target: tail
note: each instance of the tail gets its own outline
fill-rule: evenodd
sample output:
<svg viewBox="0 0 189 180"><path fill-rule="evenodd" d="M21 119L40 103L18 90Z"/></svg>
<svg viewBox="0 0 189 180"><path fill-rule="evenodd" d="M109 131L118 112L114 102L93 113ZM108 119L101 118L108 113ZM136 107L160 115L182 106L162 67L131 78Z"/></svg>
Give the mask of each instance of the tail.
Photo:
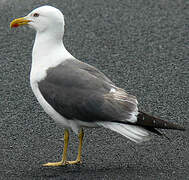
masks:
<svg viewBox="0 0 189 180"><path fill-rule="evenodd" d="M137 116L137 120L136 125L138 125L142 127L146 128L150 130L151 129L157 128L158 129L169 129L185 131L185 128L179 125L169 122L165 121L155 117L149 115L143 112L139 111L139 114Z"/></svg>
<svg viewBox="0 0 189 180"><path fill-rule="evenodd" d="M118 121L120 122L98 122L98 126L99 125L114 131L120 134L137 143L140 143L145 141L150 140L150 136L148 132L149 131L154 133L160 136L165 136L168 140L169 138L165 135L163 134L159 131L156 129L169 129L185 131L185 128L175 124L165 121L149 115L145 113L141 112L139 112L139 113L137 116L137 122L133 123L127 122Z"/></svg>
<svg viewBox="0 0 189 180"><path fill-rule="evenodd" d="M105 128L107 128L120 134L137 143L139 143L150 140L150 136L148 132L144 128L129 124L122 123L118 122L98 122L98 125L103 126Z"/></svg>

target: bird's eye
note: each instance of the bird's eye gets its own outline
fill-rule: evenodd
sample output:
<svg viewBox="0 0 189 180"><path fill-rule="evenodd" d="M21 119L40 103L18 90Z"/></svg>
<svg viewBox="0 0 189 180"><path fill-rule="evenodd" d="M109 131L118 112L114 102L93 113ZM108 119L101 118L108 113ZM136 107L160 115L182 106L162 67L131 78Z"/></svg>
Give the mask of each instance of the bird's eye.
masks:
<svg viewBox="0 0 189 180"><path fill-rule="evenodd" d="M40 15L38 13L34 13L33 15L34 17L38 17Z"/></svg>

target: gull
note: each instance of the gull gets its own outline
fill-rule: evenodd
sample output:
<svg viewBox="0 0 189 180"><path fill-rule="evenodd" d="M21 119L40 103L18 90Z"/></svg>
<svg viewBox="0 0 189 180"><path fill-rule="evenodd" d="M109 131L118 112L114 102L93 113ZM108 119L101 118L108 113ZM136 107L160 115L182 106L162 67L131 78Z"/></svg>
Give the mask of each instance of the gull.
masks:
<svg viewBox="0 0 189 180"><path fill-rule="evenodd" d="M27 25L32 28L35 29L36 33L32 54L32 62L30 76L30 84L33 92L39 103L47 114L59 125L64 128L64 148L62 158L60 162L52 162L44 164L44 166L60 166L70 164L76 164L81 163L81 159L82 145L84 133L84 128L104 127L116 132L137 143L141 143L150 139L150 132L160 135L162 135L162 133L156 129L168 129L185 130L183 127L160 119L147 114L138 110L138 103L136 97L127 93L124 89L117 87L112 81L96 68L90 65L80 61L71 55L66 49L63 43L64 27L65 25L64 16L61 11L54 7L46 5L35 9L26 16L21 18L16 19L11 22L10 27L17 27L23 25ZM75 161L67 161L67 153L70 129L74 131L78 135L79 141L78 154Z"/></svg>

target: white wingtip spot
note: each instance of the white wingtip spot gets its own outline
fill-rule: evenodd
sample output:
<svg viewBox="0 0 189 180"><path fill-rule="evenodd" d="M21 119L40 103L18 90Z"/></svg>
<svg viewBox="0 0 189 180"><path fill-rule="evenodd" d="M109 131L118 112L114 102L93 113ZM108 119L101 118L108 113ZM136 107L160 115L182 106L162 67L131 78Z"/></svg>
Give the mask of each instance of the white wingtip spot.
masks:
<svg viewBox="0 0 189 180"><path fill-rule="evenodd" d="M116 89L115 88L111 88L110 91L110 93L115 93L116 91Z"/></svg>

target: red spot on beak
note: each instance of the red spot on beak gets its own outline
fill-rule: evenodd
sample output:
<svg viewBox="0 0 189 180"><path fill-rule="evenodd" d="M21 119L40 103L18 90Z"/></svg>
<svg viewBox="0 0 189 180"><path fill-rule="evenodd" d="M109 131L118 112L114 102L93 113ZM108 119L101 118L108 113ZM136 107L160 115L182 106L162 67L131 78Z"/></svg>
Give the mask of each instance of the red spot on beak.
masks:
<svg viewBox="0 0 189 180"><path fill-rule="evenodd" d="M13 24L12 28L13 27L18 27L20 25L18 24Z"/></svg>

